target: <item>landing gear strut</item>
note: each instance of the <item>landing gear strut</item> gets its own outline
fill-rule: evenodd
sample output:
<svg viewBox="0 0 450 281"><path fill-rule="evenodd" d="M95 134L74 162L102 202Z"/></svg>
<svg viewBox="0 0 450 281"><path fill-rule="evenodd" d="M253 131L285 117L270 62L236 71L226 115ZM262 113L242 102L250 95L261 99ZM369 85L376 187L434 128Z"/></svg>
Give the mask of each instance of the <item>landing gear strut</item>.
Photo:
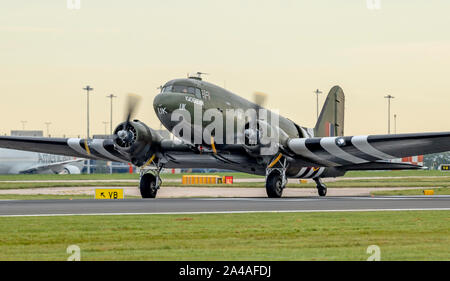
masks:
<svg viewBox="0 0 450 281"><path fill-rule="evenodd" d="M319 196L326 196L327 192L327 188L325 184L323 184L320 178L314 178L315 183L316 181L316 185L318 192Z"/></svg>
<svg viewBox="0 0 450 281"><path fill-rule="evenodd" d="M160 187L162 182L159 175L162 168L162 166L157 166L156 170L155 168L141 169L140 176L140 183L139 185L142 198L155 198Z"/></svg>
<svg viewBox="0 0 450 281"><path fill-rule="evenodd" d="M286 161L284 158L283 161L279 161L278 163L280 167L275 168L269 167L266 170L266 192L269 198L280 198L282 195L283 190L285 187L287 182L286 173L285 175L286 169Z"/></svg>

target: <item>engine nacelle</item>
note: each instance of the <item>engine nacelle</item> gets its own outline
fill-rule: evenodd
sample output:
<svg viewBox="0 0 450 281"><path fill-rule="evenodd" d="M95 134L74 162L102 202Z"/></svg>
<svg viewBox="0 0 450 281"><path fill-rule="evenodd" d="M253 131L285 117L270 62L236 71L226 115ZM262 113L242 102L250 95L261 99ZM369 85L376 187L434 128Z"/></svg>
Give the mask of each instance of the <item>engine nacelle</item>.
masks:
<svg viewBox="0 0 450 281"><path fill-rule="evenodd" d="M80 174L81 172L80 168L74 165L64 165L64 168L58 173L61 174Z"/></svg>
<svg viewBox="0 0 450 281"><path fill-rule="evenodd" d="M247 123L244 130L244 147L250 154L259 156L260 155L272 155L278 152L280 145L284 146L288 139L287 134L283 130L278 127L274 127L266 122L261 120L257 120L255 124Z"/></svg>
<svg viewBox="0 0 450 281"><path fill-rule="evenodd" d="M122 154L128 157L133 164L137 166L142 166L160 145L162 138L157 132L138 120L134 120L129 122L124 122L118 125L114 131L115 139L114 137L115 148Z"/></svg>

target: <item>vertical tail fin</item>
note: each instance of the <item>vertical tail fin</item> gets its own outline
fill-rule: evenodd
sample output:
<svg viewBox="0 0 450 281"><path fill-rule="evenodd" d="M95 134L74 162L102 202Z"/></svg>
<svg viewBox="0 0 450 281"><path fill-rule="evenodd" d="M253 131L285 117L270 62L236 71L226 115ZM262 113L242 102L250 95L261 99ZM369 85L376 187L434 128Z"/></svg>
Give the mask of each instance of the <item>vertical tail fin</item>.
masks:
<svg viewBox="0 0 450 281"><path fill-rule="evenodd" d="M314 136L320 137L333 136L344 136L344 120L345 98L343 90L338 86L334 86L330 91L326 99L318 120L314 129Z"/></svg>

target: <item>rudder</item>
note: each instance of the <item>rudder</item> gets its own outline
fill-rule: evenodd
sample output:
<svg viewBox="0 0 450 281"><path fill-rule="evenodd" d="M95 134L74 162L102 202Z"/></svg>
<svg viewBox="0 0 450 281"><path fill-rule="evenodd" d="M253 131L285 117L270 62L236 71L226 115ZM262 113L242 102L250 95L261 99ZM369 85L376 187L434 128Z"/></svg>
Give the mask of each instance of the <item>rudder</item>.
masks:
<svg viewBox="0 0 450 281"><path fill-rule="evenodd" d="M344 136L344 120L345 100L345 96L342 88L338 86L334 86L330 91L326 99L321 112L318 120L314 129L314 136L319 137L340 136Z"/></svg>

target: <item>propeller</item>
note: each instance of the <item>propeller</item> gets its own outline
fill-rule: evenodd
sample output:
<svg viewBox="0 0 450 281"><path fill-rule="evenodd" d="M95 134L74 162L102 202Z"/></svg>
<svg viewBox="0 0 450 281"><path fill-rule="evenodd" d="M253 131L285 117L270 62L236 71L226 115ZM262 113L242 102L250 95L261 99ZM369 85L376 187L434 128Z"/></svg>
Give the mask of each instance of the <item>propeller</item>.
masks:
<svg viewBox="0 0 450 281"><path fill-rule="evenodd" d="M118 132L113 136L117 144L122 147L128 147L132 145L136 139L136 131L134 127L130 123L130 121L133 117L136 112L138 106L140 102L141 98L138 94L129 93L127 96L125 115L125 119L126 121L121 124L119 130L117 129L114 131Z"/></svg>
<svg viewBox="0 0 450 281"><path fill-rule="evenodd" d="M254 102L260 106L264 106L267 100L267 94L260 92L254 92L253 99L254 97Z"/></svg>
<svg viewBox="0 0 450 281"><path fill-rule="evenodd" d="M126 113L125 117L126 121L126 125L128 125L130 120L134 115L138 105L139 105L141 98L139 95L131 93L130 92L127 96Z"/></svg>

